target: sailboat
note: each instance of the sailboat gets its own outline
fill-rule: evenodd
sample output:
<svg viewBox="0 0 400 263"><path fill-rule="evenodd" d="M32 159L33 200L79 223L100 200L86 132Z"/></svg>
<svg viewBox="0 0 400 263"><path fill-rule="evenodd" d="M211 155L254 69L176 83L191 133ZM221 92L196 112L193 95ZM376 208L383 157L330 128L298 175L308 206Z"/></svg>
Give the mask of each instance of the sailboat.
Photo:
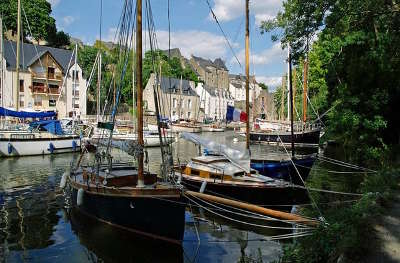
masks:
<svg viewBox="0 0 400 263"><path fill-rule="evenodd" d="M17 21L18 27L17 31L16 58L16 68L14 94L14 109L0 107L0 116L4 117L21 119L25 121L27 119L39 119L39 121L33 122L28 125L22 125L24 129L17 129L10 127L0 130L0 157L6 157L36 155L51 154L70 152L80 151L81 141L79 136L72 134L66 134L62 128L60 122L56 118L58 114L54 111L45 111L41 112L31 111L20 111L19 106L19 92L20 50L20 44L21 34L20 30L21 16L21 0L18 1L18 16ZM1 48L3 48L3 31L0 29L0 34ZM3 55L0 59L3 60ZM65 70L68 72L69 68Z"/></svg>
<svg viewBox="0 0 400 263"><path fill-rule="evenodd" d="M290 145L293 139L295 146L302 147L315 147L319 145L319 143L321 132L321 125L317 122L307 122L307 74L308 64L306 59L304 65L303 96L303 120L292 125L291 126L291 121L286 122L280 121L275 121L259 119L256 119L254 125L254 130L250 134L250 141L256 143L263 143L277 145ZM293 105L293 93L292 95L289 90L288 96L292 98L292 99L288 98L288 119L290 119L289 113L293 110L290 105ZM288 80L291 78L292 73L289 69L292 65L289 65L290 48L288 48ZM283 113L283 105L284 97L282 93L281 112L281 116ZM287 80L288 88L286 89L290 90L290 81Z"/></svg>
<svg viewBox="0 0 400 263"><path fill-rule="evenodd" d="M63 186L67 179L72 189L72 199L74 208L88 216L126 231L134 232L149 237L180 244L183 238L185 223L185 200L180 186L171 183L166 180L160 182L156 174L148 173L144 169L143 110L142 56L142 0L137 0L136 5L136 48L135 52L137 101L137 132L138 136L137 145L132 145L137 162L137 167L121 163L114 163L108 146L104 159L98 153L94 167L79 164L60 182ZM130 34L134 27L129 21L122 19L121 24L120 42L121 54L120 60L122 65L127 64ZM120 83L117 93L117 99L113 109L112 122L99 123L99 127L109 129L111 138L115 122L115 116L121 87ZM121 17L130 17L133 12L133 4L126 4ZM155 105L158 103L155 97ZM125 72L122 70L121 76Z"/></svg>
<svg viewBox="0 0 400 263"><path fill-rule="evenodd" d="M305 193L302 189L293 187L293 180L291 183L281 180L277 180L271 177L278 177L282 174L276 172L286 169L292 164L290 159L285 165L275 160L260 160L261 163L250 159L249 120L249 48L249 32L248 28L249 18L249 1L246 2L246 103L246 149L243 151L236 150L229 147L201 137L194 134L183 133L182 137L205 148L210 154L203 156L193 158L186 164L180 165L176 167L176 173L180 182L189 189L230 198L254 204L263 205L284 205L300 203L305 201L306 197ZM257 170L260 170L266 175L260 174ZM302 181L297 174L295 177ZM306 170L308 176L309 170ZM251 167L258 168L256 170Z"/></svg>

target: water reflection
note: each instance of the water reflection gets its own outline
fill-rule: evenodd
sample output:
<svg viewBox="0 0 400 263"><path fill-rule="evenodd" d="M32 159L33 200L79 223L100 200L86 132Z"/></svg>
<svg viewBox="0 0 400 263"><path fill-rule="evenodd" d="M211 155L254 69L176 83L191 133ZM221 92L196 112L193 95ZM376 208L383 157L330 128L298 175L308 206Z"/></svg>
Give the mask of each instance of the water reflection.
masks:
<svg viewBox="0 0 400 263"><path fill-rule="evenodd" d="M89 219L73 210L65 209L64 197L58 186L61 177L64 171L80 157L76 154L63 154L63 155L0 159L0 259L10 262L137 262L236 262L243 258L250 256L254 258L262 257L265 262L277 259L280 253L280 245L275 242L262 241L266 235L275 235L275 231L251 228L238 224L234 224L214 215L195 208L187 211L184 242L182 247L171 246L128 233ZM174 145L174 158L182 162L198 154L198 148L189 142L178 140ZM149 169L155 172L159 170L161 158L158 148L149 148ZM222 143L232 142L235 135L231 133L217 135L217 140ZM119 151L113 151L115 160L132 161L131 157ZM84 161L90 161L93 156L86 156ZM242 147L239 142L233 147ZM216 136L213 134L205 134L205 136Z"/></svg>

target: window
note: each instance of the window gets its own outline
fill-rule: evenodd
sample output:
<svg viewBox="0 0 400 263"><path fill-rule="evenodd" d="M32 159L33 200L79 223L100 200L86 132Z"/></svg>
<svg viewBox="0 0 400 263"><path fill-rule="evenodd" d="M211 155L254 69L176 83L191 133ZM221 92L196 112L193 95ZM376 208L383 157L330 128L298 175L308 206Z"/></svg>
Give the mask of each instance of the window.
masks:
<svg viewBox="0 0 400 263"><path fill-rule="evenodd" d="M172 114L172 116L176 116L176 111L173 111Z"/></svg>
<svg viewBox="0 0 400 263"><path fill-rule="evenodd" d="M35 96L34 99L34 106L42 106L42 97L40 96Z"/></svg>
<svg viewBox="0 0 400 263"><path fill-rule="evenodd" d="M188 99L188 104L187 102L188 108L190 108L192 107L192 100L190 99Z"/></svg>
<svg viewBox="0 0 400 263"><path fill-rule="evenodd" d="M72 76L73 80L79 81L79 71L75 70L72 71Z"/></svg>
<svg viewBox="0 0 400 263"><path fill-rule="evenodd" d="M176 98L173 98L173 107L175 108L177 107L176 103L177 105L177 101Z"/></svg>
<svg viewBox="0 0 400 263"><path fill-rule="evenodd" d="M48 78L51 79L55 79L55 68L51 67L48 67Z"/></svg>
<svg viewBox="0 0 400 263"><path fill-rule="evenodd" d="M51 107L55 107L56 105L56 99L49 99L49 106Z"/></svg>
<svg viewBox="0 0 400 263"><path fill-rule="evenodd" d="M24 92L24 80L19 80L20 84L19 82L19 92Z"/></svg>
<svg viewBox="0 0 400 263"><path fill-rule="evenodd" d="M187 112L187 118L190 119L191 117L191 112Z"/></svg>
<svg viewBox="0 0 400 263"><path fill-rule="evenodd" d="M58 85L50 84L49 85L49 93L52 94L58 94L59 92L59 87Z"/></svg>

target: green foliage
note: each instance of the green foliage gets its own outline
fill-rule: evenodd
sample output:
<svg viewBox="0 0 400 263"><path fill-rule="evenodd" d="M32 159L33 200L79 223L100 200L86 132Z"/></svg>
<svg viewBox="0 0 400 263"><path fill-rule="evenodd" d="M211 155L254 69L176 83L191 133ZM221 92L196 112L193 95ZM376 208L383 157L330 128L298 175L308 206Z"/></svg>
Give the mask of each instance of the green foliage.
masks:
<svg viewBox="0 0 400 263"><path fill-rule="evenodd" d="M61 31L57 32L55 20L51 15L52 10L51 8L51 4L45 0L22 0L21 2L23 10L21 12L21 18L24 37L33 37L36 41L40 40L44 40L48 41L49 45L56 47L67 46L69 43L69 36ZM0 13L3 18L3 22L7 30L17 31L17 0L2 0L0 3ZM28 20L31 31L32 29L32 34L31 34L26 20ZM26 17L25 16L23 11L25 11Z"/></svg>
<svg viewBox="0 0 400 263"><path fill-rule="evenodd" d="M269 90L267 85L264 83L259 83L259 86L264 90L268 92L268 90Z"/></svg>
<svg viewBox="0 0 400 263"><path fill-rule="evenodd" d="M343 1L321 0L317 1L311 0L300 1L296 0L288 0L284 5L284 11L278 14L276 20L264 22L261 27L264 32L273 32L281 27L281 40L283 45L290 44L296 64L300 66L305 53L308 53L310 63L309 70L309 96L315 109L321 114L327 110L332 108L324 120L327 125L327 137L334 139L343 144L352 153L353 160L364 164L384 166L391 148L399 143L400 128L399 123L399 115L395 113L400 99L400 54L395 47L400 45L399 25L400 17L398 6L391 1L377 0L359 0ZM311 47L310 41L317 33L318 37Z"/></svg>
<svg viewBox="0 0 400 263"><path fill-rule="evenodd" d="M160 50L154 51L146 51L143 61L143 77L144 85L146 85L150 77L151 73L155 73L155 69L159 73L161 65L161 72L162 76L168 77L181 78L193 81L197 84L198 80L197 76L191 68L187 66L183 69L180 59L176 57L172 57L170 60L164 52Z"/></svg>

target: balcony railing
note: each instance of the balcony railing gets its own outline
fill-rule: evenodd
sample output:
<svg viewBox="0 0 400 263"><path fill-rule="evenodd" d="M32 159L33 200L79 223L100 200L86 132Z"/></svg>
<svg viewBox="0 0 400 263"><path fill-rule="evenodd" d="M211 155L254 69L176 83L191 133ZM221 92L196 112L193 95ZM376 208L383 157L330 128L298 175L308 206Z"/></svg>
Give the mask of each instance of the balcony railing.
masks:
<svg viewBox="0 0 400 263"><path fill-rule="evenodd" d="M60 93L59 88L49 88L49 94L55 95L59 95Z"/></svg>
<svg viewBox="0 0 400 263"><path fill-rule="evenodd" d="M33 86L33 87L31 86L32 93L35 94L46 94L47 92L48 91L46 86Z"/></svg>
<svg viewBox="0 0 400 263"><path fill-rule="evenodd" d="M63 79L63 78L62 74L58 74L52 73L49 74L45 73L40 73L32 72L31 74L33 79L46 79L56 81L62 81Z"/></svg>

